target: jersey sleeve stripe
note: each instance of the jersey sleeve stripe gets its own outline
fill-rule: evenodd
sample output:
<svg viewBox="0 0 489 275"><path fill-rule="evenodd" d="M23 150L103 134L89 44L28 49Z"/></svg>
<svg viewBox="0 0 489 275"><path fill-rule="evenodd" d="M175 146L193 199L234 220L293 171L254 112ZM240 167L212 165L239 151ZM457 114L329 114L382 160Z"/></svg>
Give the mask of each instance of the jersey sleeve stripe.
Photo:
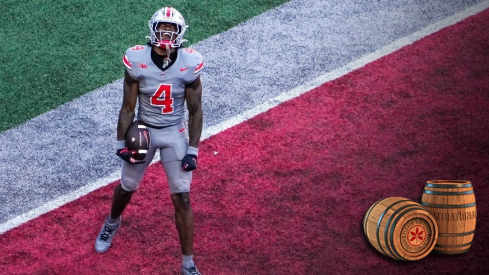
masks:
<svg viewBox="0 0 489 275"><path fill-rule="evenodd" d="M199 63L195 69L194 74L195 74L202 70L202 69L204 65L204 64L202 61L200 64Z"/></svg>
<svg viewBox="0 0 489 275"><path fill-rule="evenodd" d="M130 62L127 58L127 55L124 55L123 60L123 62L127 69L128 68L130 70L132 70L132 66Z"/></svg>

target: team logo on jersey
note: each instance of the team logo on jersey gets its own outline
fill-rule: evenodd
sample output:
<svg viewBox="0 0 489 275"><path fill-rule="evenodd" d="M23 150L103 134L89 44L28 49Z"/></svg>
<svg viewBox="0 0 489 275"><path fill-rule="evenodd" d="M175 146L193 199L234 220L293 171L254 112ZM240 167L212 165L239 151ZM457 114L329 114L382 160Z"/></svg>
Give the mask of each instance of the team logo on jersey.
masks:
<svg viewBox="0 0 489 275"><path fill-rule="evenodd" d="M194 53L194 50L189 48L185 48L183 49L189 53Z"/></svg>
<svg viewBox="0 0 489 275"><path fill-rule="evenodd" d="M123 59L123 63L126 67L127 69L132 70L132 66L130 62L127 57L127 55L124 55Z"/></svg>
<svg viewBox="0 0 489 275"><path fill-rule="evenodd" d="M148 68L147 67L147 64L138 64L138 67L144 69Z"/></svg>

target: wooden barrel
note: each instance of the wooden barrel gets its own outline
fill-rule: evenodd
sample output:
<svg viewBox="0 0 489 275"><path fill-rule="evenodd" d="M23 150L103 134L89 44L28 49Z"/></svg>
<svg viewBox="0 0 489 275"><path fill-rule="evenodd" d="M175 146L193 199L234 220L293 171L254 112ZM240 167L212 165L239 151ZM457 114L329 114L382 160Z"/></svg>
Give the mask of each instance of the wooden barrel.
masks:
<svg viewBox="0 0 489 275"><path fill-rule="evenodd" d="M374 248L383 254L394 259L408 261L420 260L429 254L435 246L438 233L438 228L434 219L426 209L420 204L408 199L400 197L390 197L378 201L370 207L364 217L363 222L364 233Z"/></svg>
<svg viewBox="0 0 489 275"><path fill-rule="evenodd" d="M467 252L471 245L474 235L476 224L476 217L477 217L475 196L471 182L463 180L432 180L426 182L421 200L421 204L426 207L435 219L437 223L439 230L438 240L433 252L444 254L459 254Z"/></svg>

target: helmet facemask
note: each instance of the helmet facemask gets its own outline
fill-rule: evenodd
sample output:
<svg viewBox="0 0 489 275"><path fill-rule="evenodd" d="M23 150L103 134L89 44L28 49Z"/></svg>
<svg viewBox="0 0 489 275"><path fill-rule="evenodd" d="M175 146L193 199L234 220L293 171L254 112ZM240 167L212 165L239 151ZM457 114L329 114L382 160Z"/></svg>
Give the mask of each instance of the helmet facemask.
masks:
<svg viewBox="0 0 489 275"><path fill-rule="evenodd" d="M177 43L177 39L179 38L179 34L181 33L181 28L176 24L171 23L173 24L171 25L175 26L176 31L168 30L164 29L162 30L158 30L159 25L165 22L158 22L153 24L151 35L150 39L152 44L163 49L169 50L170 48L174 48Z"/></svg>
<svg viewBox="0 0 489 275"><path fill-rule="evenodd" d="M186 30L187 26L183 17L177 10L171 7L165 7L155 12L149 21L148 24L150 31L150 36L146 37L149 38L151 44L162 49L166 50L166 55L164 59L163 69L172 61L169 58L171 48L177 48L181 46L181 44L187 41L183 38ZM161 23L168 23L176 26L176 31L172 31L167 29L161 30L157 30Z"/></svg>
<svg viewBox="0 0 489 275"><path fill-rule="evenodd" d="M150 30L150 34L149 38L151 44L164 49L169 48L177 48L182 46L180 45L187 41L183 38L186 31L187 26L183 17L177 10L171 7L164 7L156 12L149 21L148 24ZM158 31L158 26L162 23L168 23L172 24L176 26L176 32L168 31ZM165 38L169 36L164 34L168 34L171 39L167 40L160 40L160 38Z"/></svg>

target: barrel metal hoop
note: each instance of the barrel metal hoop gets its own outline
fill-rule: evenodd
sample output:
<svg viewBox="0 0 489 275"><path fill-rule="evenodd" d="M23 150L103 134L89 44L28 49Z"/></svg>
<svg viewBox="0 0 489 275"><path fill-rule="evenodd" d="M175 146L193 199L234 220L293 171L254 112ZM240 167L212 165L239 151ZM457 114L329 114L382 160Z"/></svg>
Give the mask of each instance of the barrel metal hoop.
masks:
<svg viewBox="0 0 489 275"><path fill-rule="evenodd" d="M466 252L469 251L470 247L468 248L463 250L457 251L449 251L437 250L435 249L432 251L433 253L442 254L450 255L455 254L461 254Z"/></svg>
<svg viewBox="0 0 489 275"><path fill-rule="evenodd" d="M473 231L461 233L439 233L438 236L441 237L457 237L470 235L475 233L475 230L473 230Z"/></svg>
<svg viewBox="0 0 489 275"><path fill-rule="evenodd" d="M391 208L395 205L402 202L411 201L408 199L404 200L401 200L394 203L388 206L381 215L378 220L376 232L377 242L380 248L382 253L387 256L388 256L387 254L382 247L379 236L379 230L381 222L384 216L390 208ZM386 247L390 250L387 244L387 241L386 243Z"/></svg>
<svg viewBox="0 0 489 275"><path fill-rule="evenodd" d="M471 242L468 243L455 245L440 245L436 244L435 247L440 248L453 248L462 247L469 246L473 243Z"/></svg>
<svg viewBox="0 0 489 275"><path fill-rule="evenodd" d="M472 187L472 184L450 184L452 185L444 184L436 184L426 183L425 185L426 187L435 188L465 188Z"/></svg>
<svg viewBox="0 0 489 275"><path fill-rule="evenodd" d="M408 209L400 214L399 217L397 217L392 226L390 234L389 233L392 245L393 243L394 231L395 227L400 219L400 218L404 216L404 214L405 214L414 210L425 210L424 208L416 205L406 205L409 206L413 206L413 208L409 209ZM396 254L401 258L407 260L399 254L396 249L394 245L393 245L393 249L395 254ZM397 210L399 211L403 208L406 208L404 207L401 208ZM395 216L393 214L391 218ZM387 227L386 228L387 230ZM433 232L432 233L433 235Z"/></svg>
<svg viewBox="0 0 489 275"><path fill-rule="evenodd" d="M424 190L423 193L433 195L463 195L474 194L474 190L467 191L463 192L441 192L428 190Z"/></svg>
<svg viewBox="0 0 489 275"><path fill-rule="evenodd" d="M476 206L476 204L475 202L473 203L461 205L450 205L438 204L434 204L423 202L420 203L424 206L438 208L466 208Z"/></svg>
<svg viewBox="0 0 489 275"><path fill-rule="evenodd" d="M380 199L382 200L379 200L370 207L370 209L364 218L363 225L364 223L364 232L367 237L368 237L367 232L367 223L369 216L371 212L375 207L378 204L385 199Z"/></svg>

